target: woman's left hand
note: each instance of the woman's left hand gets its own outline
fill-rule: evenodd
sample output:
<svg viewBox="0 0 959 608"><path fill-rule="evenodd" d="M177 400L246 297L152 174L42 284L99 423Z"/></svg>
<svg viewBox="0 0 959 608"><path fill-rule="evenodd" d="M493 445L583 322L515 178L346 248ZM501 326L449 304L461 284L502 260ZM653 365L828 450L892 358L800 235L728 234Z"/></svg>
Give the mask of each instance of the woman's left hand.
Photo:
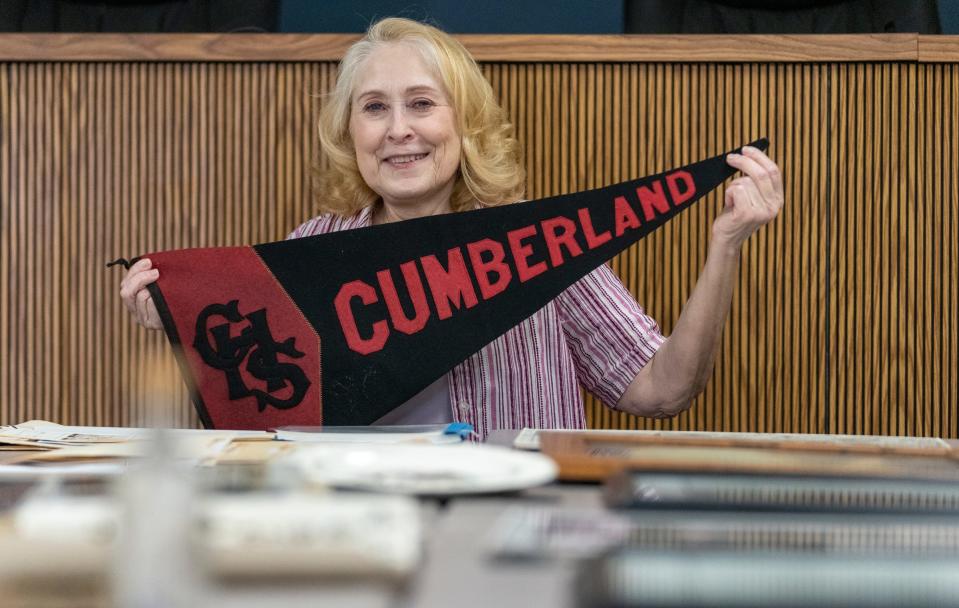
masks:
<svg viewBox="0 0 959 608"><path fill-rule="evenodd" d="M725 190L724 209L713 223L713 239L737 249L756 231L776 217L783 205L784 199L782 177L778 165L758 149L748 146L744 146L741 154L727 154L727 163L741 171L743 175L735 179Z"/></svg>

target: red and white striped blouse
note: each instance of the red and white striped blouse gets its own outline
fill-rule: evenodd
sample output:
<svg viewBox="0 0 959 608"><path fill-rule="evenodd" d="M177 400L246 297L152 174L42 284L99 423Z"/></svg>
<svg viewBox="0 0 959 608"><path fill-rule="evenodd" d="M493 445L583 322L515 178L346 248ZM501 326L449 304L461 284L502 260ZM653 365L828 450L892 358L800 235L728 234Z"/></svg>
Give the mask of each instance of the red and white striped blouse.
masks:
<svg viewBox="0 0 959 608"><path fill-rule="evenodd" d="M610 269L604 264L577 282L541 309L451 370L448 375L452 419L472 424L482 440L491 430L514 428L585 428L585 411L579 388L580 384L610 407L615 406L629 384L665 340L656 322L647 315ZM369 226L373 209L367 208L348 219L326 214L307 221L291 233L288 238L297 238Z"/></svg>

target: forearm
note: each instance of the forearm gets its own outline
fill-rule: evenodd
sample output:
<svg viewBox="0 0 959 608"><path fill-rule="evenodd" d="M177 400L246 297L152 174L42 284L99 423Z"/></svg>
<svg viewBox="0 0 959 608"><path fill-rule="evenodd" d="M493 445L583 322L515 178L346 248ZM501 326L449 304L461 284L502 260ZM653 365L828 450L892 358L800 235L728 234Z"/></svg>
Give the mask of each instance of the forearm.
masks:
<svg viewBox="0 0 959 608"><path fill-rule="evenodd" d="M724 208L713 224L709 251L704 269L669 338L635 377L618 403L619 408L640 415L659 417L672 416L687 408L691 400L702 391L711 375L737 278L742 244L754 233L778 214L783 204L783 187L779 167L760 151L747 146L742 149L743 154L728 154L727 162L744 173L725 188Z"/></svg>
<svg viewBox="0 0 959 608"><path fill-rule="evenodd" d="M711 376L738 275L741 247L715 238L711 242L704 268L670 336L630 385L618 404L620 408L639 415L658 417L672 416L686 409L691 401L702 391Z"/></svg>
<svg viewBox="0 0 959 608"><path fill-rule="evenodd" d="M662 346L654 357L654 380L668 387L667 393L692 398L702 391L711 376L726 320L730 309L732 295L738 276L741 247L714 240L713 240L701 275L680 315L669 338Z"/></svg>

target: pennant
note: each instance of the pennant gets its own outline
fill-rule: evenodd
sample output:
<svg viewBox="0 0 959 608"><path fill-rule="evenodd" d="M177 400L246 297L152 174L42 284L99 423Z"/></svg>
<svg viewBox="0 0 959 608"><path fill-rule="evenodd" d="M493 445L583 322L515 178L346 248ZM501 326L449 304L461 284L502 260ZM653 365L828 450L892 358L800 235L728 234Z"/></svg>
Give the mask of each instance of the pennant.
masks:
<svg viewBox="0 0 959 608"><path fill-rule="evenodd" d="M203 424L209 428L264 429L290 425L364 425L374 422L540 308L586 274L670 220L735 173L723 154L679 169L594 190L516 204L436 216L254 246L190 249L147 254L160 276L149 288ZM765 138L749 145L765 150Z"/></svg>

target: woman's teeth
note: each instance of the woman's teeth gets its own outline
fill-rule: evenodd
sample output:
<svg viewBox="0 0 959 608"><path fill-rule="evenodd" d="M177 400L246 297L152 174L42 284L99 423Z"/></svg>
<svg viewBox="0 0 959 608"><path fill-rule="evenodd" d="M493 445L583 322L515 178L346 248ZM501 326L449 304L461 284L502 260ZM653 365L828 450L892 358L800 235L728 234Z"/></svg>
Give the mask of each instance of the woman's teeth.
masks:
<svg viewBox="0 0 959 608"><path fill-rule="evenodd" d="M424 158L428 155L426 154L412 154L414 155L395 156L387 159L390 164L397 165L401 165L411 163Z"/></svg>

